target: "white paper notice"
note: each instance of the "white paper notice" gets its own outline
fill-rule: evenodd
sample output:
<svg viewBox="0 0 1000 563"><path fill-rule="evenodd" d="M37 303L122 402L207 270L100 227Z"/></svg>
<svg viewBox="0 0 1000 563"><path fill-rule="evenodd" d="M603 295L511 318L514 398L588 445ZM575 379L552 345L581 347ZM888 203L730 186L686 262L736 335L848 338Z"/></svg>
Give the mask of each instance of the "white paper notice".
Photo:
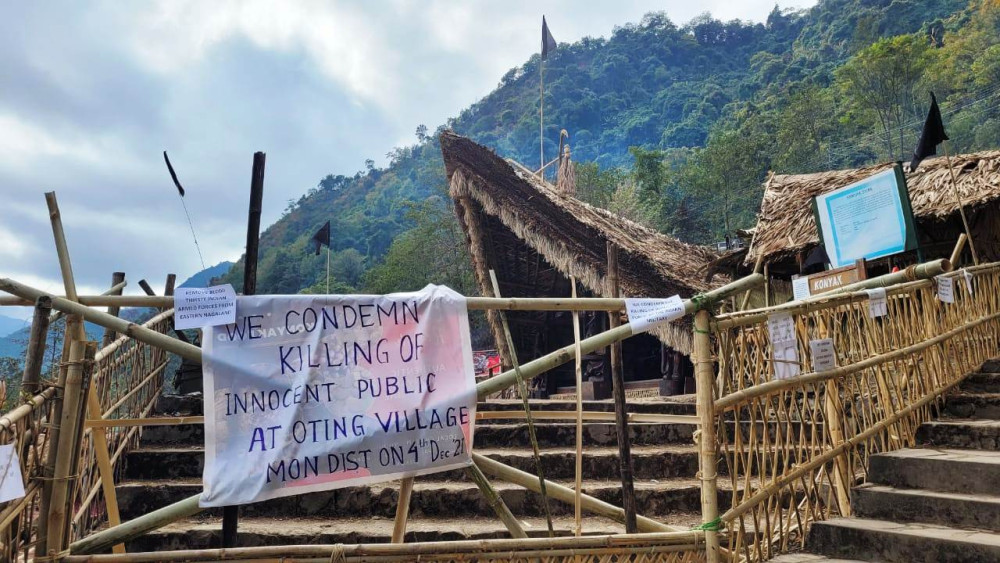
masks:
<svg viewBox="0 0 1000 563"><path fill-rule="evenodd" d="M772 344L793 344L796 342L794 321L790 314L784 313L781 313L768 316L768 326L769 336Z"/></svg>
<svg viewBox="0 0 1000 563"><path fill-rule="evenodd" d="M794 343L787 343L783 344L775 344L773 347L773 356L775 379L787 379L799 375L801 371L799 361L797 345Z"/></svg>
<svg viewBox="0 0 1000 563"><path fill-rule="evenodd" d="M794 300L798 300L808 298L811 294L809 286L809 281L807 277L800 277L792 280L793 298Z"/></svg>
<svg viewBox="0 0 1000 563"><path fill-rule="evenodd" d="M816 372L822 372L831 370L836 367L836 356L832 337L824 339L810 340L810 349L811 353L813 370Z"/></svg>
<svg viewBox="0 0 1000 563"><path fill-rule="evenodd" d="M946 303L954 303L954 293L953 278L942 276L936 276L937 286L937 292L939 300Z"/></svg>
<svg viewBox="0 0 1000 563"><path fill-rule="evenodd" d="M175 329L189 329L230 324L235 322L236 312L236 296L233 287L229 284L205 288L177 288L175 292Z"/></svg>
<svg viewBox="0 0 1000 563"><path fill-rule="evenodd" d="M869 300L868 306L869 312L869 318L875 318L887 315L888 314L886 293L885 288L878 288L866 290Z"/></svg>
<svg viewBox="0 0 1000 563"><path fill-rule="evenodd" d="M5 502L24 497L25 493L23 479L16 450L13 444L0 445L0 502Z"/></svg>
<svg viewBox="0 0 1000 563"><path fill-rule="evenodd" d="M685 312L683 300L676 295L666 299L636 298L626 298L625 303L630 325L634 334L647 330L653 326L669 322L683 316Z"/></svg>
<svg viewBox="0 0 1000 563"><path fill-rule="evenodd" d="M973 274L964 269L962 271L963 275L969 295L971 296L973 292L972 284Z"/></svg>

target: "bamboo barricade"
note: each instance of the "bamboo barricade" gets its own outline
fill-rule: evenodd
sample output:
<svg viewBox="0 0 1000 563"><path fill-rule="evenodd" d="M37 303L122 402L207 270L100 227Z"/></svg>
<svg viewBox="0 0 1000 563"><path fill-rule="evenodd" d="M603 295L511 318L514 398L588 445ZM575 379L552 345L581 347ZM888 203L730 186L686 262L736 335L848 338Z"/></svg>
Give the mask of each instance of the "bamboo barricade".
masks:
<svg viewBox="0 0 1000 563"><path fill-rule="evenodd" d="M763 561L792 548L802 547L810 523L833 516L850 514L849 488L865 476L871 455L913 445L917 427L929 418L944 393L985 360L997 355L1000 344L1000 264L988 264L948 273L950 262L936 261L910 271L870 280L867 287L886 287L887 315L870 316L868 295L856 285L841 292L761 310L719 315L711 325L718 362L718 390L713 404L704 409L699 401L699 414L715 424L720 457L734 491L719 520L728 530L728 550L743 561ZM790 314L800 375L777 380L767 319L778 314ZM831 338L835 349L835 368L817 368L810 341ZM930 275L952 278L954 303L939 300L937 282Z"/></svg>

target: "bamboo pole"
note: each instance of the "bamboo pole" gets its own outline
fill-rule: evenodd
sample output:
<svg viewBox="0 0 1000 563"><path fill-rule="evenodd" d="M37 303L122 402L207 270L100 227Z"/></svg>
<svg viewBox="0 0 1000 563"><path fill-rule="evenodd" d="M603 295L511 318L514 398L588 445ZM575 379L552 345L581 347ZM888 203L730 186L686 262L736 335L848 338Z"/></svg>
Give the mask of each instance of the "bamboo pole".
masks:
<svg viewBox="0 0 1000 563"><path fill-rule="evenodd" d="M485 497L489 506L503 523L513 538L526 538L527 535L520 524L511 512L503 500L496 491L475 462L468 467L467 473Z"/></svg>
<svg viewBox="0 0 1000 563"><path fill-rule="evenodd" d="M582 534L581 500L582 492L582 454L583 432L582 383L582 355L579 322L579 313L574 311L572 315L574 342L575 377L576 385L575 405L576 409L575 434L575 447L574 498L574 534L579 538ZM571 276L571 295L574 300L577 296L576 281L575 276Z"/></svg>
<svg viewBox="0 0 1000 563"><path fill-rule="evenodd" d="M947 141L942 141L943 146L952 182L953 191L962 222L965 230L973 259L975 265L979 265L979 258L972 236L970 227L968 223L964 209L964 204L958 189L957 182L951 157L948 150L948 145Z"/></svg>
<svg viewBox="0 0 1000 563"><path fill-rule="evenodd" d="M104 551L116 544L144 534L181 519L193 516L203 510L199 506L200 493L121 524L92 534L71 544L70 549L72 554L83 554Z"/></svg>
<svg viewBox="0 0 1000 563"><path fill-rule="evenodd" d="M610 357L615 413L616 430L618 439L620 472L622 485L622 503L626 516L626 533L636 533L636 506L629 431L627 417L627 407L623 374L621 341L616 341L610 345ZM617 248L608 240L606 247L608 262L607 268L608 294L613 297L619 297L618 264ZM609 326L612 330L620 325L620 314L612 311L609 315ZM578 398L581 393L578 385Z"/></svg>
<svg viewBox="0 0 1000 563"><path fill-rule="evenodd" d="M66 563L137 563L208 561L216 560L299 561L312 556L323 562L331 561L331 553L340 553L349 560L383 561L382 557L400 557L415 560L434 555L455 554L457 559L464 559L463 554L470 554L469 560L481 558L487 560L551 555L555 550L566 551L564 555L571 556L578 550L636 548L645 553L653 553L660 548L670 550L679 548L697 550L702 543L702 533L695 531L645 533L630 535L623 534L575 537L472 540L461 540L404 544L306 545L268 546L220 549L185 550L131 554L127 556L109 555L72 555L66 559Z"/></svg>
<svg viewBox="0 0 1000 563"><path fill-rule="evenodd" d="M545 487L545 481L535 429L529 402L529 391L520 370L520 366L505 312L498 312L505 339L509 352L511 363L517 377L517 384L522 403L523 411L526 419L536 472L538 476L549 537L555 536L551 513ZM495 296L500 298L501 294L498 280L494 270L490 269L489 273Z"/></svg>
<svg viewBox="0 0 1000 563"><path fill-rule="evenodd" d="M752 289L748 289L745 293L739 309L743 310L747 308L752 293ZM757 259L753 271L755 273L761 273L764 258L761 254Z"/></svg>
<svg viewBox="0 0 1000 563"><path fill-rule="evenodd" d="M127 282L123 281L114 285L108 290L101 294L102 296L115 295L119 295L122 289L127 286ZM65 316L65 313L58 311L50 316L49 321L50 325ZM20 299L16 297L12 299ZM1 300L6 298L0 298Z"/></svg>
<svg viewBox="0 0 1000 563"><path fill-rule="evenodd" d="M536 476L479 454L472 452L473 460L480 469L491 476L523 487L536 493L540 491ZM597 515L609 518L623 524L625 519L624 509L585 494L580 495L582 508ZM552 499L567 504L575 504L576 490L547 480L546 485ZM637 516L637 526L641 532L655 532L680 531L686 529L668 525L644 516Z"/></svg>
<svg viewBox="0 0 1000 563"><path fill-rule="evenodd" d="M41 389L40 381L48 332L49 320L52 310L51 299L44 296L38 298L36 302L26 351L24 368L22 376L21 389L22 398L28 400L34 397Z"/></svg>
<svg viewBox="0 0 1000 563"><path fill-rule="evenodd" d="M112 277L112 294L121 296L122 288L115 290L119 285L124 283L125 279L125 272L113 272ZM115 332L109 329L105 329L101 347L103 348L111 344L116 339ZM108 314L117 317L120 312L120 307L117 305L110 305L107 310Z"/></svg>
<svg viewBox="0 0 1000 563"><path fill-rule="evenodd" d="M967 235L965 233L961 233L954 248L949 260L953 266L958 264L961 256L961 253L964 248L964 246L968 239Z"/></svg>
<svg viewBox="0 0 1000 563"><path fill-rule="evenodd" d="M695 371L697 411L700 421L698 437L699 454L699 472L701 484L701 499L702 525L705 529L706 555L708 563L718 563L720 557L717 527L718 511L717 468L719 456L716 438L716 426L714 402L714 364L712 356L709 320L711 311L701 310L695 314L693 330L694 348L693 358Z"/></svg>
<svg viewBox="0 0 1000 563"><path fill-rule="evenodd" d="M401 480L400 484L400 488L391 540L392 543L403 543L404 541L408 516L414 481L414 477L406 477Z"/></svg>
<svg viewBox="0 0 1000 563"><path fill-rule="evenodd" d="M72 499L72 486L76 478L70 473L75 458L79 456L82 431L79 424L81 411L85 408L84 399L97 343L73 340L71 344L64 391L64 397L57 454L52 482L52 490L48 513L41 516L47 520L47 534L44 553L49 557L58 558L66 548L68 529L68 516Z"/></svg>

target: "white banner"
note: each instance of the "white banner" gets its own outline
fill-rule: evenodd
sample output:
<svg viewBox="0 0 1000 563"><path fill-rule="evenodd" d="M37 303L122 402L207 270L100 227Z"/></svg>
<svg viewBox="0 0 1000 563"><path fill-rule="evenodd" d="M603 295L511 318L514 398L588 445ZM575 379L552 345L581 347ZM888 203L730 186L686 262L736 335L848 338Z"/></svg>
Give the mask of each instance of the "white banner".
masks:
<svg viewBox="0 0 1000 563"><path fill-rule="evenodd" d="M238 298L236 323L205 329L204 356L206 457L200 506L207 507L240 504L291 495L392 480L470 465L476 402L475 381L465 298L444 286L430 286L419 292L380 296L350 295L257 296Z"/></svg>

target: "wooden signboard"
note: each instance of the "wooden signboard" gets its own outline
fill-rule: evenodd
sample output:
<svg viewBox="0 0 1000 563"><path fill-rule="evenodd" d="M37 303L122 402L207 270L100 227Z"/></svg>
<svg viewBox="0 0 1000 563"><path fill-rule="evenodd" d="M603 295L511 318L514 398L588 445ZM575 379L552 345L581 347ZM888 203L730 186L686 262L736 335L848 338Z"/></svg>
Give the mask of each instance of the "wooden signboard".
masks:
<svg viewBox="0 0 1000 563"><path fill-rule="evenodd" d="M810 295L815 295L821 293L826 292L863 280L867 278L864 258L851 265L814 274L808 276L809 291Z"/></svg>

